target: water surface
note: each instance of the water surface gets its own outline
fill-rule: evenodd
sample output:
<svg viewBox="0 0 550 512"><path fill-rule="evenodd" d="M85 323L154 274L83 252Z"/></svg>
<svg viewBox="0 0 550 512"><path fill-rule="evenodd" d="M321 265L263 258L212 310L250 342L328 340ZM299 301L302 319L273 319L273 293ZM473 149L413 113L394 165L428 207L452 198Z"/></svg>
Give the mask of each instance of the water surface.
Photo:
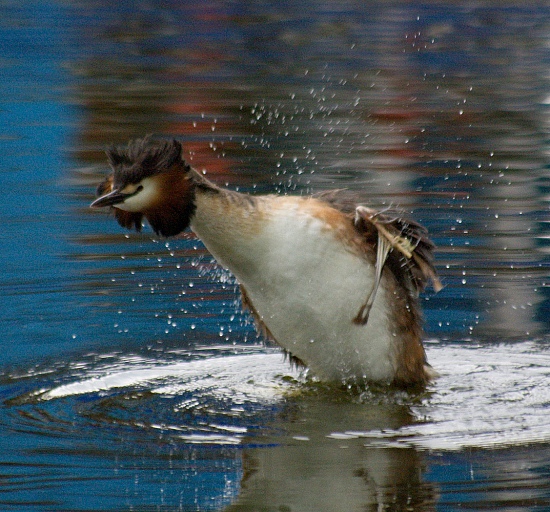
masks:
<svg viewBox="0 0 550 512"><path fill-rule="evenodd" d="M545 4L408 2L156 2L115 4L99 2L3 2L0 26L0 113L2 250L0 254L2 301L0 377L0 509L25 511L176 510L547 510L550 506L550 422L549 193L549 11ZM354 393L313 384L256 334L250 318L241 313L236 283L189 233L174 240L160 240L148 230L127 235L109 215L87 208L106 169L105 148L148 133L182 139L189 161L216 183L252 193L311 193L333 188L353 189L374 207L399 206L427 226L438 246L437 259L444 290L423 294L428 358L442 376L422 394L374 389Z"/></svg>

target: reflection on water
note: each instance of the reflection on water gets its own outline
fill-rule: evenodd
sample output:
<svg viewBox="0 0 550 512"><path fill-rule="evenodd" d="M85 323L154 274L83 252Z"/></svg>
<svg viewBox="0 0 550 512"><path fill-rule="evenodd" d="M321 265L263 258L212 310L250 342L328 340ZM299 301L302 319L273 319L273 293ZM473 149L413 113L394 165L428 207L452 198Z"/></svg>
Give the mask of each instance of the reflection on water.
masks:
<svg viewBox="0 0 550 512"><path fill-rule="evenodd" d="M2 5L0 79L2 238L0 285L3 294L1 327L0 500L2 510L337 510L373 510L544 509L550 507L548 453L549 237L549 12L547 6L487 2L459 5L436 2L169 2L129 3L30 1ZM234 279L214 265L202 245L189 235L170 241L153 239L149 233L125 235L109 216L87 209L94 189L105 172L104 148L150 132L183 140L189 160L216 182L252 192L308 193L336 187L357 190L372 206L399 205L428 226L438 246L438 266L445 288L440 294L424 296L429 359L443 376L424 394L413 396L374 390L358 395L312 385L258 339L248 317L241 315Z"/></svg>
<svg viewBox="0 0 550 512"><path fill-rule="evenodd" d="M95 457L103 473L115 464L115 473L123 485L149 471L149 463L158 472L167 464L171 469L162 492L180 494L181 499L194 500L204 508L209 501L217 506L232 503L228 510L289 510L317 511L378 509L383 508L435 510L437 503L459 504L453 487L460 486L467 500L496 506L507 500L536 504L546 502L544 460L538 453L550 439L550 423L547 412L548 390L538 385L550 378L550 354L531 343L470 347L430 344L428 354L442 375L425 393L411 394L400 391L366 390L360 394L310 383L299 372L292 370L278 351L267 352L261 347L207 347L202 355L179 356L176 361L112 355L75 362L64 368L39 368L35 373L11 378L8 384L17 395L9 401L10 411L19 413L18 432L53 439L53 444L41 443L40 453L57 468L53 485L60 485L77 459ZM223 493L206 492L212 470L224 475ZM143 462L128 468L129 446ZM100 449L81 439L96 438L99 430L103 445ZM61 454L71 461L66 468L53 461ZM26 488L38 493L41 483L27 480ZM467 452L466 448L502 448L498 451ZM480 485L486 486L487 496L476 497ZM538 443L534 454L524 447ZM497 468L506 465L504 478ZM66 378L71 372L80 377ZM20 392L35 385L29 393Z"/></svg>

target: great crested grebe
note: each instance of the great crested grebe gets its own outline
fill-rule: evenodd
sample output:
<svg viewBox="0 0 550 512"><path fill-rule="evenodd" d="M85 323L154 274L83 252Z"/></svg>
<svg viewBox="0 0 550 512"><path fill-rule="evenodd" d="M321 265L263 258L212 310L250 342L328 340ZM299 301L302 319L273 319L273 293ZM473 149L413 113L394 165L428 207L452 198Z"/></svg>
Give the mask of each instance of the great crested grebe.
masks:
<svg viewBox="0 0 550 512"><path fill-rule="evenodd" d="M417 223L376 211L351 201L340 191L327 192L314 196L250 195L220 188L207 180L184 161L179 141L155 141L147 138L130 142L126 148L109 150L107 154L113 172L99 187L92 207L113 207L117 221L125 228L140 230L144 216L156 233L167 237L176 235L190 226L218 262L233 273L240 285L244 307L249 309L264 332L286 351L292 360L307 367L321 381L386 383L404 387L424 384L438 374L427 363L422 341L422 317L417 296L429 279L437 292L441 287L433 265L433 245L427 237L427 231Z"/></svg>

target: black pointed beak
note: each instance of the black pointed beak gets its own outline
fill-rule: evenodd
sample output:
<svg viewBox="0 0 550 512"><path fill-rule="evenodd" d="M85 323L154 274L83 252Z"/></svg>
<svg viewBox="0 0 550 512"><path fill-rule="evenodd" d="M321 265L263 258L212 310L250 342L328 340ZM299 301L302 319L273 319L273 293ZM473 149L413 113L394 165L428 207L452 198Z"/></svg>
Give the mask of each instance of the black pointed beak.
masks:
<svg viewBox="0 0 550 512"><path fill-rule="evenodd" d="M124 194L117 190L114 190L109 193L102 196L97 199L90 204L90 207L95 208L114 206L123 202L128 196L128 194Z"/></svg>

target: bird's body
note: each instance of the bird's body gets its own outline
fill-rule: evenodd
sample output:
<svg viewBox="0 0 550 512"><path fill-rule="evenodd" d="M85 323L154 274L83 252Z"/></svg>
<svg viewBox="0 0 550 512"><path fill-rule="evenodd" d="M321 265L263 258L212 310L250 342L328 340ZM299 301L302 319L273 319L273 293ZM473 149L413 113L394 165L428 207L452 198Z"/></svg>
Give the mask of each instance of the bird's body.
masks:
<svg viewBox="0 0 550 512"><path fill-rule="evenodd" d="M247 299L275 340L284 340L281 344L286 350L305 363L322 380L342 380L365 375L374 380L392 380L391 345L386 326L388 309L385 299L377 302L371 314L368 327L354 323L353 319L374 282L374 265L362 257L352 238L354 234L346 218L335 211L323 211L326 207L315 199L271 196L256 201L253 208L233 210L225 205L214 212L210 201L205 205L198 199L196 216L190 226L218 261L232 272L245 289Z"/></svg>
<svg viewBox="0 0 550 512"><path fill-rule="evenodd" d="M243 300L270 337L297 361L308 367L322 381L371 381L404 385L424 384L435 374L427 364L421 338L421 315L417 302L417 292L429 276L436 280L431 261L431 244L423 237L425 230L414 223L411 235L425 250L417 265L409 263L392 245L387 261L377 261L377 246L382 244L374 217L370 218L370 210L340 206L333 196L323 198L273 195L252 196L219 188L188 167L181 158L181 146L176 142L156 144L138 141L122 152L111 151L110 158L114 173L99 189L100 197L93 206L115 206L117 218L123 226L140 228L143 214L158 233L174 235L189 225L219 263L230 270L241 285ZM396 239L408 240L396 235Z"/></svg>

